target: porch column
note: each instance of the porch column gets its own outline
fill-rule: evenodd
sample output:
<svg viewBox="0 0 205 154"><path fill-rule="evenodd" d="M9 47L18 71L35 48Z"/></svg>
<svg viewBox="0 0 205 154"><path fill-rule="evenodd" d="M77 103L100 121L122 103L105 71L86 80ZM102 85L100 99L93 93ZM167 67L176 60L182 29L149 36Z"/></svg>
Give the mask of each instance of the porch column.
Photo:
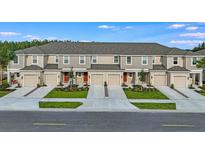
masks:
<svg viewBox="0 0 205 154"><path fill-rule="evenodd" d="M8 70L7 73L7 81L9 85L10 87L11 85L11 74Z"/></svg>
<svg viewBox="0 0 205 154"><path fill-rule="evenodd" d="M195 85L196 81L196 74L194 72L192 75L192 84Z"/></svg>
<svg viewBox="0 0 205 154"><path fill-rule="evenodd" d="M140 83L139 82L138 72L135 72L135 85Z"/></svg>
<svg viewBox="0 0 205 154"><path fill-rule="evenodd" d="M203 73L202 71L199 75L199 86L203 86Z"/></svg>

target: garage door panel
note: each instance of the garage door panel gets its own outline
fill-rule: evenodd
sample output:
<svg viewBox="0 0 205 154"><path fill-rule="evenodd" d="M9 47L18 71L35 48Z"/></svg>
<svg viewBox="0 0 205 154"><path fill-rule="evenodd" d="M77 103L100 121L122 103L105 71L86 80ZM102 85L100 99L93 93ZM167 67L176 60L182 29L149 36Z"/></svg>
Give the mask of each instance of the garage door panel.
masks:
<svg viewBox="0 0 205 154"><path fill-rule="evenodd" d="M45 83L46 85L50 85L54 86L57 85L57 74L45 74Z"/></svg>
<svg viewBox="0 0 205 154"><path fill-rule="evenodd" d="M120 85L120 75L118 74L108 74L108 85Z"/></svg>
<svg viewBox="0 0 205 154"><path fill-rule="evenodd" d="M159 86L165 86L166 84L166 76L164 75L154 75L154 85Z"/></svg>
<svg viewBox="0 0 205 154"><path fill-rule="evenodd" d="M33 74L26 74L28 75L24 75L24 86L27 87L36 87L38 82L38 76Z"/></svg>
<svg viewBox="0 0 205 154"><path fill-rule="evenodd" d="M177 87L186 87L186 76L174 76L174 86Z"/></svg>
<svg viewBox="0 0 205 154"><path fill-rule="evenodd" d="M103 85L103 74L92 74L91 77L91 85Z"/></svg>

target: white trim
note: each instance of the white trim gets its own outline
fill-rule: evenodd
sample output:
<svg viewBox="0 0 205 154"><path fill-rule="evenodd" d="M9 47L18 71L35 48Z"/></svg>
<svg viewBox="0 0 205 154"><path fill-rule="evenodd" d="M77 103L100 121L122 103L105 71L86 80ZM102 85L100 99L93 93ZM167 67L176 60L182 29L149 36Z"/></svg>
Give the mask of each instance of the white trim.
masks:
<svg viewBox="0 0 205 154"><path fill-rule="evenodd" d="M64 55L63 58L63 64L66 65L70 64L70 56L66 55ZM65 57L68 57L68 63L65 63Z"/></svg>
<svg viewBox="0 0 205 154"><path fill-rule="evenodd" d="M148 65L148 60L148 56L141 56L141 65ZM146 64L143 64L143 57L147 58L146 59L146 63L147 62Z"/></svg>
<svg viewBox="0 0 205 154"><path fill-rule="evenodd" d="M120 60L120 56L118 55L113 55L113 64L119 64ZM115 58L115 56L118 57L118 63L116 63L114 62Z"/></svg>
<svg viewBox="0 0 205 154"><path fill-rule="evenodd" d="M198 58L199 57L191 57L191 66L192 66L196 66ZM194 65L193 64L193 58L196 58L196 64Z"/></svg>
<svg viewBox="0 0 205 154"><path fill-rule="evenodd" d="M14 63L14 59L12 63L14 65L19 65L19 56L16 56L18 60L17 59L18 63Z"/></svg>
<svg viewBox="0 0 205 154"><path fill-rule="evenodd" d="M133 65L132 64L132 56L126 56L126 65ZM129 64L127 62L127 57L131 57L131 63Z"/></svg>
<svg viewBox="0 0 205 154"><path fill-rule="evenodd" d="M86 61L86 60L85 56L81 55L79 57L79 65L85 65ZM83 57L84 59L84 63L80 63L80 57Z"/></svg>
<svg viewBox="0 0 205 154"><path fill-rule="evenodd" d="M97 64L98 62L98 56L94 55L95 56L91 56L91 64ZM96 57L96 63L93 63L93 57Z"/></svg>
<svg viewBox="0 0 205 154"><path fill-rule="evenodd" d="M34 65L38 64L38 60L38 56L36 55L32 55L32 64L36 64ZM36 61L37 61L36 63L33 63L33 57L36 56L37 57Z"/></svg>

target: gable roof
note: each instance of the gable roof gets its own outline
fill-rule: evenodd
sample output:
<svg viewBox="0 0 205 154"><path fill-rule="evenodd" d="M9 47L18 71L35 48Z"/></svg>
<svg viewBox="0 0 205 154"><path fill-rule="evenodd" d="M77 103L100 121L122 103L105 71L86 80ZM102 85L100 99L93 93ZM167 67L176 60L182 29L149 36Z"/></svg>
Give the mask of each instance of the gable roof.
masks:
<svg viewBox="0 0 205 154"><path fill-rule="evenodd" d="M58 64L48 64L43 68L46 69L58 69Z"/></svg>
<svg viewBox="0 0 205 154"><path fill-rule="evenodd" d="M198 54L205 55L205 49L197 51Z"/></svg>
<svg viewBox="0 0 205 154"><path fill-rule="evenodd" d="M91 68L89 69L94 70L121 70L120 65L118 64L91 64Z"/></svg>
<svg viewBox="0 0 205 154"><path fill-rule="evenodd" d="M168 71L189 71L189 70L183 67L177 66L175 66L170 68L169 67Z"/></svg>
<svg viewBox="0 0 205 154"><path fill-rule="evenodd" d="M157 64L153 65L153 69L151 70L166 70L165 66L163 65L155 65Z"/></svg>
<svg viewBox="0 0 205 154"><path fill-rule="evenodd" d="M180 49L176 48L171 48L161 45L157 43L123 43L95 42L52 42L47 44L24 49L22 50L18 50L17 49L16 54L108 54L129 55L183 55L185 54L185 50Z"/></svg>
<svg viewBox="0 0 205 154"><path fill-rule="evenodd" d="M43 70L40 66L34 65L29 65L31 66L26 66L20 70L37 70L35 71L39 70Z"/></svg>

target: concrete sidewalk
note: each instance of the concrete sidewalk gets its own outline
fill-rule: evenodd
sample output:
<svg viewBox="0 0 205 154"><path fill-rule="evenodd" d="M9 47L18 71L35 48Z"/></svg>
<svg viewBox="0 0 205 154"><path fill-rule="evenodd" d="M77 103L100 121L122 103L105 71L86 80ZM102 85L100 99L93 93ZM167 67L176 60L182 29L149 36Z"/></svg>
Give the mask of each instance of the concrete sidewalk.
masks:
<svg viewBox="0 0 205 154"><path fill-rule="evenodd" d="M7 95L3 96L6 98L17 98L24 97L24 95L28 94L30 92L36 88L37 87L20 87L22 88L17 88L16 90L12 92Z"/></svg>

